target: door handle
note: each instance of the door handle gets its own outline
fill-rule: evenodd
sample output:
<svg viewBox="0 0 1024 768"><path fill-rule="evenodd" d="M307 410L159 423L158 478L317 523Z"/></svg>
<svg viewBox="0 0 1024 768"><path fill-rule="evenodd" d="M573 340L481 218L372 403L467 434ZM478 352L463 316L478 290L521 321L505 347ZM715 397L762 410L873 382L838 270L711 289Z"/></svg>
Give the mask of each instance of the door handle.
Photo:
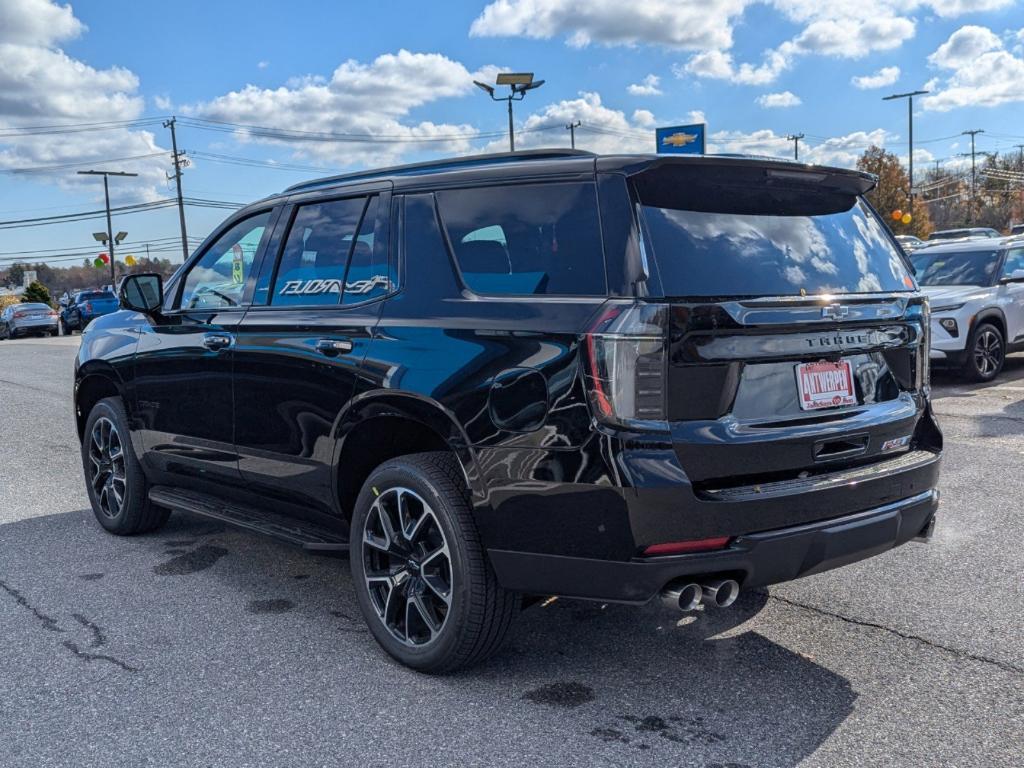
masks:
<svg viewBox="0 0 1024 768"><path fill-rule="evenodd" d="M232 335L211 333L204 336L202 342L203 346L212 351L218 351L231 345L232 339Z"/></svg>
<svg viewBox="0 0 1024 768"><path fill-rule="evenodd" d="M351 352L353 348L353 342L349 339L319 339L316 343L316 350L323 355L331 357Z"/></svg>

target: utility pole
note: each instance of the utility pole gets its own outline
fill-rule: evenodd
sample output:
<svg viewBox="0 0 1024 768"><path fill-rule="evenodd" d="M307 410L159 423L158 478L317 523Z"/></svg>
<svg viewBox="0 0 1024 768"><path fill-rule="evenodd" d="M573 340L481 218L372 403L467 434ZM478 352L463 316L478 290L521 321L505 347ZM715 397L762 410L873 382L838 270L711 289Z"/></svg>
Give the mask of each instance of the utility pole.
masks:
<svg viewBox="0 0 1024 768"><path fill-rule="evenodd" d="M110 204L108 180L108 176L133 177L139 176L137 173L88 170L90 171L77 171L79 175L103 175L107 230L107 239L106 244L108 247L110 264L110 274L112 287L116 290L115 264L115 239L112 228L111 209ZM126 233L120 233L120 237Z"/></svg>
<svg viewBox="0 0 1024 768"><path fill-rule="evenodd" d="M977 134L985 132L983 129L974 129L965 131L960 134L971 136L971 195L970 218L970 223L974 222L975 211L976 207L976 159L975 138Z"/></svg>
<svg viewBox="0 0 1024 768"><path fill-rule="evenodd" d="M909 198L909 209L912 216L914 208L914 182L913 149L913 97L917 95L923 95L930 92L926 90L917 90L917 91L891 95L882 98L885 100L893 100L903 98L907 98L908 108L908 142L909 146L908 157L908 176Z"/></svg>
<svg viewBox="0 0 1024 768"><path fill-rule="evenodd" d="M797 161L799 160L799 143L804 137L803 132L798 134L793 134L787 135L786 139L794 142L794 160Z"/></svg>
<svg viewBox="0 0 1024 768"><path fill-rule="evenodd" d="M172 141L173 159L175 170L174 177L176 181L178 210L179 214L183 258L187 263L189 255L182 189L182 169L188 162L177 149L175 127L177 118L173 117L162 124L166 128L170 128ZM168 180L172 177L168 176Z"/></svg>
<svg viewBox="0 0 1024 768"><path fill-rule="evenodd" d="M1014 145L1014 148L1018 148L1019 152L1019 160L1018 162L1022 170L1024 170L1024 144Z"/></svg>
<svg viewBox="0 0 1024 768"><path fill-rule="evenodd" d="M575 129L581 126L581 121L576 120L565 125L565 129L570 130L571 140L571 148L575 150Z"/></svg>

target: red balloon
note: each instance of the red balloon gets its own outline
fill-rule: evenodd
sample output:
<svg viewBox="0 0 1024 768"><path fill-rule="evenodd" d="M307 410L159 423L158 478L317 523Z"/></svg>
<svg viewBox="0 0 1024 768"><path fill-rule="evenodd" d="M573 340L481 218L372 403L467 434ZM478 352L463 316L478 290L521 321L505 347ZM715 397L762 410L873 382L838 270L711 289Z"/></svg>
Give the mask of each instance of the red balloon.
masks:
<svg viewBox="0 0 1024 768"><path fill-rule="evenodd" d="M104 264L109 264L109 255L106 253L101 253L98 258L102 260Z"/></svg>

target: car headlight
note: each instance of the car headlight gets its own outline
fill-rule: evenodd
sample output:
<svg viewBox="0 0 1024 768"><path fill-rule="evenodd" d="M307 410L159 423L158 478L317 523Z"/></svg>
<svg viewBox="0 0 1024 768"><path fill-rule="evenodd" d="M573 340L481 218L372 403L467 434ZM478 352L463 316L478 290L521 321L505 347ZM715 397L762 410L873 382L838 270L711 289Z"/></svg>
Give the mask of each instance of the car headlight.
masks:
<svg viewBox="0 0 1024 768"><path fill-rule="evenodd" d="M942 312L955 311L960 309L964 306L966 302L956 304L952 304L934 307L933 306L931 310L933 315Z"/></svg>

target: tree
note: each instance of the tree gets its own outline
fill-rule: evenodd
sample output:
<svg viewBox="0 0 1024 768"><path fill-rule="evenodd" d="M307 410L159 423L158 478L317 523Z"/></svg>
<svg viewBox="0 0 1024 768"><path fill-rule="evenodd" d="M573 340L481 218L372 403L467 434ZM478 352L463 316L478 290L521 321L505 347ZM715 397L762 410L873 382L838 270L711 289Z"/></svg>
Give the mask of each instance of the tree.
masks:
<svg viewBox="0 0 1024 768"><path fill-rule="evenodd" d="M7 294L3 295L0 295L0 313L9 306L16 304L21 303L21 297L13 294Z"/></svg>
<svg viewBox="0 0 1024 768"><path fill-rule="evenodd" d="M12 285L20 286L22 285L25 268L24 265L15 263L10 266L7 271L7 282Z"/></svg>
<svg viewBox="0 0 1024 768"><path fill-rule="evenodd" d="M857 161L857 169L878 176L877 186L866 196L895 234L912 234L924 239L932 230L928 208L918 196L915 200L913 210L909 212L909 178L897 156L877 146L870 146ZM911 213L911 224L905 224L892 218L892 213L897 210Z"/></svg>
<svg viewBox="0 0 1024 768"><path fill-rule="evenodd" d="M43 303L51 306L51 298L49 290L40 282L37 280L29 284L22 296L22 301L28 303Z"/></svg>

